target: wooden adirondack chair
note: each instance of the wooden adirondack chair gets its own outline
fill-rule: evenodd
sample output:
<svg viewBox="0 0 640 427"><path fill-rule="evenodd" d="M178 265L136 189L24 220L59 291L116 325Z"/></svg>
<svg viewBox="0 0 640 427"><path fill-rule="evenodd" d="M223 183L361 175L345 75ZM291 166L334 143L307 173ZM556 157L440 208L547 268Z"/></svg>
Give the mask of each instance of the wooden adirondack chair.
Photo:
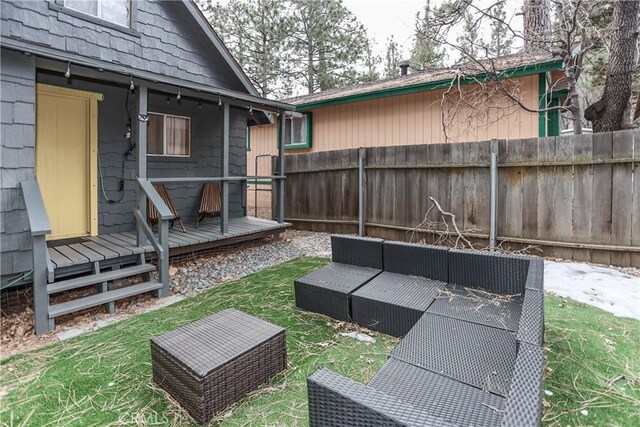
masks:
<svg viewBox="0 0 640 427"><path fill-rule="evenodd" d="M206 183L203 188L199 210L196 224L196 228L198 227L201 220L206 217L216 217L220 216L221 208L221 188L219 183Z"/></svg>
<svg viewBox="0 0 640 427"><path fill-rule="evenodd" d="M170 223L170 226L173 227L175 221L179 221L178 222L183 232L186 232L186 229L184 225L181 220L181 217L170 198L167 190L165 186L161 184L155 184L154 187L171 212L174 216ZM158 223L159 215L157 210L154 205L147 199L147 215L149 223L152 226Z"/></svg>

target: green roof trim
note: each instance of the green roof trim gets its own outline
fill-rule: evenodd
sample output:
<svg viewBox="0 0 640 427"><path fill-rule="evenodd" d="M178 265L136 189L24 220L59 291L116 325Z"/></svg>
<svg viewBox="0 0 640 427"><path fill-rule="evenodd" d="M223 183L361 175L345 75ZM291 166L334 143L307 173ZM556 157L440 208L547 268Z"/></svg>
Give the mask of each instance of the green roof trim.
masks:
<svg viewBox="0 0 640 427"><path fill-rule="evenodd" d="M444 79L435 81L405 86L379 90L375 91L336 98L299 104L295 105L296 111L300 111L311 110L316 108L332 106L356 102L395 96L417 93L446 87L450 85L452 79ZM562 69L563 63L562 59L549 62L532 65L527 65L506 69L500 73L500 77L505 78L514 78L548 72ZM484 80L489 81L497 78L487 73L479 73L479 74L461 79L461 84L471 84L475 83L479 80Z"/></svg>

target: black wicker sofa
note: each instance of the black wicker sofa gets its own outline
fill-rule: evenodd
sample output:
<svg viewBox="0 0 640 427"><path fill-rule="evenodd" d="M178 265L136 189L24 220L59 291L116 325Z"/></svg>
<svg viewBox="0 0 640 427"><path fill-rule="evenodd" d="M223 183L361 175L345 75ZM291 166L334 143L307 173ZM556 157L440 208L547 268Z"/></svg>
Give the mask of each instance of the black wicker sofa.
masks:
<svg viewBox="0 0 640 427"><path fill-rule="evenodd" d="M345 236L332 236L333 263L295 281L296 304L299 308L323 314L395 336L403 336L386 363L365 386L326 369L320 369L308 378L309 417L311 426L534 426L540 425L542 395L544 314L543 309L543 260L537 257L507 255Z"/></svg>

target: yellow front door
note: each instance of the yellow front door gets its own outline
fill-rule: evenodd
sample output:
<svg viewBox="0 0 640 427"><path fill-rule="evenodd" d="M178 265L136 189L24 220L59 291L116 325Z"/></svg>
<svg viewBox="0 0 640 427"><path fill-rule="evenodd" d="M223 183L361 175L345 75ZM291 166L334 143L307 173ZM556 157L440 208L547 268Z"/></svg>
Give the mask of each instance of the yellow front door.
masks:
<svg viewBox="0 0 640 427"><path fill-rule="evenodd" d="M36 174L40 187L52 230L49 239L57 239L97 234L97 101L103 99L101 94L38 84L36 106Z"/></svg>

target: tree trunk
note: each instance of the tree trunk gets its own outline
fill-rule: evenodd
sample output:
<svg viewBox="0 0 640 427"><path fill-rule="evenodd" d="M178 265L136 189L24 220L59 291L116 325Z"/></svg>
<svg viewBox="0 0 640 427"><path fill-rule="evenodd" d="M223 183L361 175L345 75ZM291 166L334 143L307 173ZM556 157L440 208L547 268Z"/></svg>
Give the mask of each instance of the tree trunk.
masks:
<svg viewBox="0 0 640 427"><path fill-rule="evenodd" d="M602 97L586 109L584 115L586 119L592 122L594 132L608 132L622 129L624 122L624 117L630 98L635 64L636 44L638 36L638 17L640 10L640 2L636 1L621 0L614 3L613 21L610 45L610 53L605 80L605 85Z"/></svg>
<svg viewBox="0 0 640 427"><path fill-rule="evenodd" d="M314 82L315 72L313 64L313 55L312 51L311 46L309 46L308 57L308 80L307 78L308 84L308 94L310 94L314 93Z"/></svg>
<svg viewBox="0 0 640 427"><path fill-rule="evenodd" d="M576 86L575 68L572 66L568 66L565 73L567 80L568 93L570 101L570 110L572 114L573 131L575 135L579 135L583 133L582 125L581 108L580 98Z"/></svg>
<svg viewBox="0 0 640 427"><path fill-rule="evenodd" d="M549 44L548 40L549 36L548 32L550 24L549 9L548 0L526 0L524 7L524 50L528 53L534 53L548 52Z"/></svg>

